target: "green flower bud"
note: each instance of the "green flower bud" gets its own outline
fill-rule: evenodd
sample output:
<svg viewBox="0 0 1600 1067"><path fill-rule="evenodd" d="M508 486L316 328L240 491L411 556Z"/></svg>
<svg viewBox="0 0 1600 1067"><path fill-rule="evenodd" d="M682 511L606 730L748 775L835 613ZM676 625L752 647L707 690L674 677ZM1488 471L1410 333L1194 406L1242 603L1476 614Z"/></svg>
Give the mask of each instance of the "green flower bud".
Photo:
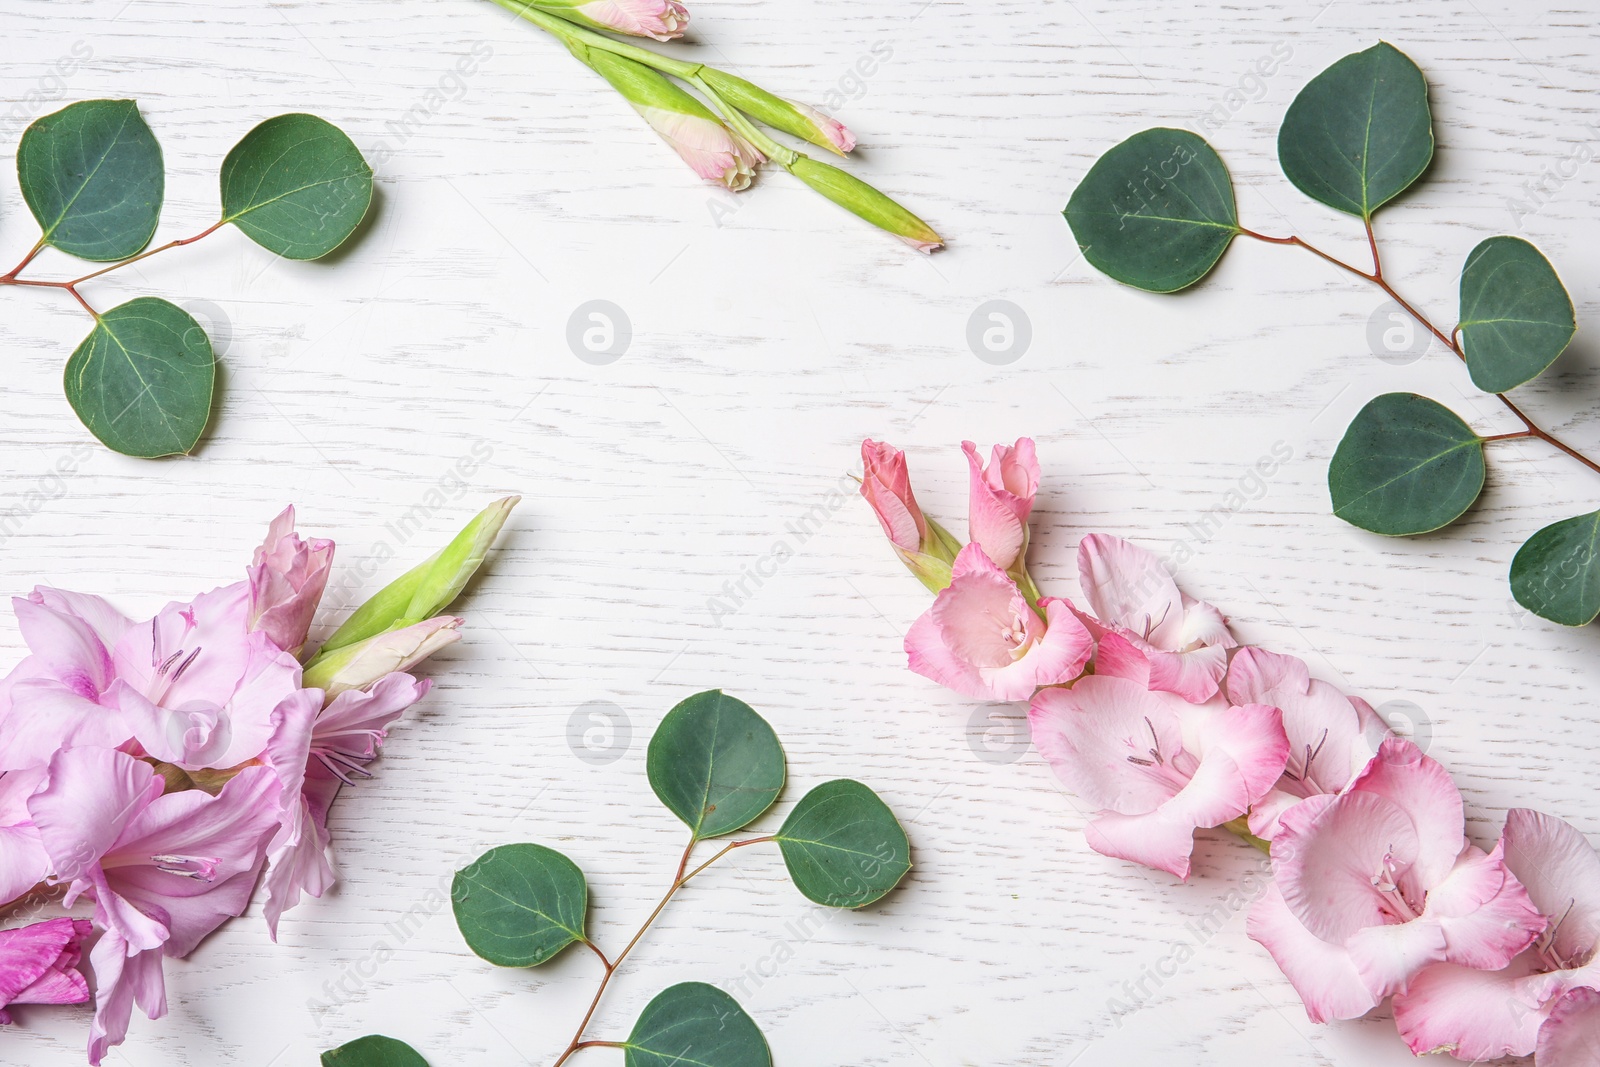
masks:
<svg viewBox="0 0 1600 1067"><path fill-rule="evenodd" d="M929 253L943 246L943 239L926 223L883 193L861 180L839 169L799 155L787 168L803 182L829 199L869 222L893 234L920 251Z"/></svg>

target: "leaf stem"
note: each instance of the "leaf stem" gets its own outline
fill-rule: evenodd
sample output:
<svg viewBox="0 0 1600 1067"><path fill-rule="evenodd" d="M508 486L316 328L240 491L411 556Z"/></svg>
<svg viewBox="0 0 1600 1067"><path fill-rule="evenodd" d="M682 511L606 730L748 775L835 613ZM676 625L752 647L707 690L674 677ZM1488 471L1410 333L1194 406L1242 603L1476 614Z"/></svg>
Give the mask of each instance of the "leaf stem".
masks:
<svg viewBox="0 0 1600 1067"><path fill-rule="evenodd" d="M624 1047L623 1043L603 1041L583 1040L583 1034L593 1017L609 982L621 965L677 892L694 877L733 850L750 845L775 840L770 836L730 842L709 859L685 873L694 847L699 839L692 836L683 853L671 884L655 907L614 960L609 960L599 948L587 939L583 942L597 955L604 965L604 972L589 1006L568 1046L554 1063L553 1067L559 1067L580 1049L599 1046Z"/></svg>
<svg viewBox="0 0 1600 1067"><path fill-rule="evenodd" d="M17 266L3 276L0 276L0 281L14 281L19 273L30 264L35 257L47 246L45 240L42 236L36 244Z"/></svg>
<svg viewBox="0 0 1600 1067"><path fill-rule="evenodd" d="M1448 334L1443 332L1399 294L1383 276L1374 233L1370 219L1364 223L1375 268L1370 274L1316 247L1298 236L1276 237L1259 233L1239 226L1239 235L1268 243L1299 246L1347 272L1374 284L1460 359L1465 362L1465 351L1455 337L1460 333L1459 325ZM1574 459L1595 473L1600 474L1600 464L1579 452L1540 427L1503 393L1495 393L1501 403L1525 425L1525 431L1482 438L1486 441L1525 437L1532 437L1544 441Z"/></svg>
<svg viewBox="0 0 1600 1067"><path fill-rule="evenodd" d="M17 276L25 269L46 245L42 238L21 262L7 274L0 276L0 285L11 285L60 289L69 293L87 313L98 321L101 316L87 302L77 289L80 284L165 251L194 243L208 236L226 224L226 220L222 220L193 236L175 240L73 279L62 281L26 279Z"/></svg>

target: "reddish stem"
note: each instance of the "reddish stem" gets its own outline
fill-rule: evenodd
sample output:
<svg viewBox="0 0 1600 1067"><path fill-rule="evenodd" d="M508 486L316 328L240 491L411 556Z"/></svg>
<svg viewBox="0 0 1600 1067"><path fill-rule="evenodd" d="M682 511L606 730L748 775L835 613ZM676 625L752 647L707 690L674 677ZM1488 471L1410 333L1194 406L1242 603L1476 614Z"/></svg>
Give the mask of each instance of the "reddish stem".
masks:
<svg viewBox="0 0 1600 1067"><path fill-rule="evenodd" d="M1277 237L1266 235L1241 227L1239 234L1267 243L1293 245L1304 249L1347 272L1376 285L1417 322L1464 362L1466 357L1462 347L1454 337L1460 330L1459 324L1447 336L1406 300L1383 278L1378 251L1370 220L1365 225L1374 264L1373 272L1368 273L1314 246L1297 236ZM1503 393L1495 393L1496 397L1524 424L1526 430L1482 438L1487 441L1532 437L1548 443L1596 473L1600 473L1600 465L1553 436L1535 423Z"/></svg>
<svg viewBox="0 0 1600 1067"><path fill-rule="evenodd" d="M9 285L54 288L66 291L92 316L98 320L100 316L86 301L76 288L80 284L165 251L197 242L214 232L226 223L219 221L196 235L182 239L178 239L76 278L64 281L24 279L18 277L19 273L26 268L46 245L42 239L17 266L5 275L0 275L0 285Z"/></svg>

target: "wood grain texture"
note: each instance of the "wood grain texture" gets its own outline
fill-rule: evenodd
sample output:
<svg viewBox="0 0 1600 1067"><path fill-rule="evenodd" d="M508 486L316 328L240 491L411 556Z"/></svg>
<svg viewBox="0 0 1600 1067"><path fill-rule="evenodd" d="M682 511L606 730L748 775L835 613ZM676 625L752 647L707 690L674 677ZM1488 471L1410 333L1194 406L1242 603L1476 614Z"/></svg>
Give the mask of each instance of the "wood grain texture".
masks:
<svg viewBox="0 0 1600 1067"><path fill-rule="evenodd" d="M393 734L376 771L332 813L342 885L289 915L274 946L255 908L166 972L172 1014L134 1027L112 1064L310 1065L319 1050L374 1030L409 1040L436 1064L548 1064L591 995L597 961L577 951L534 973L491 969L465 949L441 896L451 871L494 843L533 839L567 851L590 875L596 940L618 946L671 876L682 829L647 791L643 749L651 727L683 695L720 685L762 710L786 742L792 779L771 826L810 783L844 775L870 782L907 821L917 864L903 888L864 912L822 917L787 884L777 854L743 849L674 903L607 996L592 1034L615 1038L660 987L691 978L728 985L766 1030L780 1064L1403 1064L1411 1059L1384 1018L1314 1028L1226 898L1258 858L1231 838L1203 836L1191 885L1092 854L1079 834L1085 815L1023 743L1020 707L978 708L904 671L900 635L926 603L843 480L868 434L907 447L924 506L958 526L966 494L958 442L1036 437L1046 471L1031 555L1045 591L1075 596L1073 549L1093 529L1196 552L1180 580L1231 615L1241 638L1294 654L1376 705L1401 700L1468 796L1472 834L1486 844L1512 804L1559 812L1599 841L1600 725L1592 686L1597 630L1562 631L1516 609L1504 580L1515 546L1541 525L1595 506L1596 481L1534 441L1495 445L1489 491L1463 523L1432 537L1385 541L1328 514L1325 463L1349 418L1375 393L1410 388L1438 397L1488 433L1514 426L1438 347L1406 367L1379 361L1366 338L1381 297L1302 252L1241 242L1196 291L1160 298L1112 285L1080 260L1058 212L1096 155L1137 128L1226 116L1209 134L1234 174L1245 224L1363 256L1360 229L1296 193L1276 169L1275 126L1298 86L1334 59L1383 37L1410 53L1430 77L1440 148L1429 177L1378 216L1387 269L1413 299L1449 324L1460 262L1483 236L1517 231L1547 252L1576 298L1580 337L1524 404L1578 447L1600 452L1598 163L1563 164L1599 152L1600 14L1592 3L1138 0L697 1L690 54L729 66L776 91L837 107L864 145L854 167L950 236L950 252L923 260L777 173L738 197L699 185L623 103L552 41L483 0L303 0L291 3L7 0L0 45L0 150L8 161L25 122L74 98L136 97L165 148L170 184L158 241L199 231L215 217L217 167L228 146L264 116L307 109L341 125L380 165L374 218L334 263L286 264L230 231L93 284L99 307L146 293L186 301L224 353L222 405L197 458L139 463L92 447L61 396L61 366L88 323L61 293L6 292L0 491L17 516L5 527L0 577L13 594L43 582L102 592L133 612L239 577L266 520L293 500L308 531L337 537L350 588L375 588L500 492L525 494L491 570L463 602L468 637L433 662L439 685ZM87 1012L28 1010L0 1038L0 1061L40 1067L81 1063ZM991 298L1025 309L1032 346L1008 367L980 362L965 342L969 315ZM595 298L625 309L633 339L621 360L595 367L567 347L568 316ZM573 710L597 700L623 708L633 739L615 763L591 766L568 743ZM11 178L0 181L0 253L20 258L35 234ZM783 541L792 552L727 615L707 606ZM1225 497L1278 442L1294 457L1235 509ZM1289 54L1259 88L1245 78L1274 48ZM1519 218L1507 204L1544 180L1543 205ZM400 538L387 527L418 506L423 532ZM451 71L476 48L491 53L457 83ZM23 647L7 622L0 651L9 666ZM853 66L876 47L892 53L864 77ZM51 79L57 57L87 54L69 76Z"/></svg>

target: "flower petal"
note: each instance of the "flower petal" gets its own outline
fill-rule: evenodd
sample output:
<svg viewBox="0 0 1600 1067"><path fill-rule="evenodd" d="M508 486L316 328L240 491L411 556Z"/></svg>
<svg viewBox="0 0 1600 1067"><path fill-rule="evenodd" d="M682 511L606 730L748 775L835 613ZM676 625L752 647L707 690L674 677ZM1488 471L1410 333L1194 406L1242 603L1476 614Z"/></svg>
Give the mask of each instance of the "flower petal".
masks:
<svg viewBox="0 0 1600 1067"><path fill-rule="evenodd" d="M99 1065L108 1049L124 1040L135 1002L151 1020L164 1016L167 1010L160 952L156 950L137 951L132 949L114 930L108 930L90 952L91 967L96 977L95 1013L91 1026L88 1053L89 1064Z"/></svg>
<svg viewBox="0 0 1600 1067"><path fill-rule="evenodd" d="M78 880L88 874L133 820L162 793L163 781L146 765L121 752L103 748L81 747L63 749L51 760L47 783L30 797L27 807L39 831L40 839L50 857L54 874L60 881Z"/></svg>
<svg viewBox="0 0 1600 1067"><path fill-rule="evenodd" d="M1497 843L1495 850L1487 854L1475 846L1467 845L1449 876L1429 891L1424 915L1438 919L1446 937L1446 959L1450 962L1486 970L1502 969L1543 931L1547 923L1527 892L1503 862L1503 843Z"/></svg>
<svg viewBox="0 0 1600 1067"><path fill-rule="evenodd" d="M1349 786L1350 791L1385 796L1407 814L1414 823L1418 847L1409 876L1414 894L1418 897L1449 875L1465 845L1463 799L1448 772L1436 761L1428 757L1412 742L1396 737L1384 741L1378 752Z"/></svg>
<svg viewBox="0 0 1600 1067"><path fill-rule="evenodd" d="M1560 959L1577 961L1588 958L1600 942L1600 857L1581 833L1560 819L1529 809L1510 809L1501 840L1506 865L1526 888L1536 908L1553 922L1559 920L1553 939L1553 950Z"/></svg>
<svg viewBox="0 0 1600 1067"><path fill-rule="evenodd" d="M1600 991L1585 986L1572 990L1554 1005L1547 1020L1540 1029L1536 1049L1536 1063L1541 1067L1596 1067L1600 1062Z"/></svg>
<svg viewBox="0 0 1600 1067"><path fill-rule="evenodd" d="M1148 814L1177 794L1184 782L1174 781L1163 765L1155 762L1157 751L1164 761L1182 751L1182 734L1178 714L1172 701L1122 678L1094 675L1084 678L1070 689L1048 688L1038 693L1031 704L1029 716L1034 744L1064 784L1092 807L1124 815ZM1193 822L1184 831L1192 835Z"/></svg>
<svg viewBox="0 0 1600 1067"><path fill-rule="evenodd" d="M1448 1052L1461 1059L1481 1061L1531 1054L1547 1010L1541 1006L1539 987L1527 980L1536 965L1534 954L1526 953L1516 958L1508 968L1492 972L1443 962L1426 967L1413 978L1405 992L1394 997L1395 1024L1413 1053L1419 1056L1437 1052Z"/></svg>
<svg viewBox="0 0 1600 1067"><path fill-rule="evenodd" d="M1085 826L1086 842L1099 853L1168 872L1185 881L1190 872L1195 824L1163 807L1153 812L1131 815L1103 812Z"/></svg>
<svg viewBox="0 0 1600 1067"><path fill-rule="evenodd" d="M1089 534L1080 542L1078 562L1080 585L1096 616L1104 623L1126 628L1146 638L1153 647L1170 649L1182 624L1183 609L1181 593L1156 555L1123 539L1103 534Z"/></svg>
<svg viewBox="0 0 1600 1067"><path fill-rule="evenodd" d="M1182 652L1152 651L1149 655L1151 688L1173 693L1192 703L1201 703L1215 696L1228 667L1227 649L1223 646L1217 645Z"/></svg>
<svg viewBox="0 0 1600 1067"><path fill-rule="evenodd" d="M1405 811L1387 798L1373 793L1352 793L1341 796L1322 795L1307 799L1284 814L1272 851L1276 880L1292 913L1314 936L1333 944L1345 944L1358 931L1392 921L1372 880L1388 861L1400 869L1410 864L1420 847L1416 829Z"/></svg>
<svg viewBox="0 0 1600 1067"><path fill-rule="evenodd" d="M1247 930L1250 937L1265 947L1299 994L1312 1023L1323 1023L1330 1020L1359 1018L1379 1002L1367 989L1347 951L1343 947L1320 940L1307 930L1288 907L1278 886L1272 883L1252 907L1247 919Z"/></svg>

